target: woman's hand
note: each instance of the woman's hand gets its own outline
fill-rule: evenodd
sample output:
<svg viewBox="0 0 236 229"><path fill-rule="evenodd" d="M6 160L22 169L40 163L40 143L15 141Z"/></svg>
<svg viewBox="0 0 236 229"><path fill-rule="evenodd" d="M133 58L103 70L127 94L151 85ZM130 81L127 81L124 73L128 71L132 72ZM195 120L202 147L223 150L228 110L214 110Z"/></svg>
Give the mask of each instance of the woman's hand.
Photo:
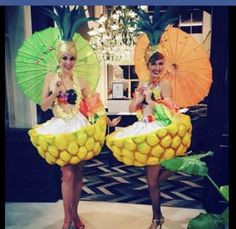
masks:
<svg viewBox="0 0 236 229"><path fill-rule="evenodd" d="M83 97L86 98L90 96L91 94L91 92L89 88L88 82L84 80L80 79L79 81L81 92Z"/></svg>
<svg viewBox="0 0 236 229"><path fill-rule="evenodd" d="M144 88L143 93L145 95L146 99L151 99L152 92L149 88L145 87L147 88Z"/></svg>
<svg viewBox="0 0 236 229"><path fill-rule="evenodd" d="M53 79L57 77L55 74L56 73L48 73L45 78L44 84L43 88L42 93L41 107L43 111L45 111L52 107L53 104L55 100L56 96L58 96L59 92L61 91L62 83L60 80L57 80L53 81L54 87L53 89L50 89L50 85L51 85Z"/></svg>
<svg viewBox="0 0 236 229"><path fill-rule="evenodd" d="M152 90L151 92L150 88L145 88L143 93L145 97L145 99L148 104L152 105L156 102L152 100Z"/></svg>
<svg viewBox="0 0 236 229"><path fill-rule="evenodd" d="M118 125L118 124L121 120L121 116L118 117L111 120L108 118L107 119L109 127L113 127Z"/></svg>
<svg viewBox="0 0 236 229"><path fill-rule="evenodd" d="M136 89L135 88L134 97L132 101L129 106L129 112L135 112L137 108L137 106L143 102L145 98L146 97L142 94L142 90L140 87Z"/></svg>
<svg viewBox="0 0 236 229"><path fill-rule="evenodd" d="M143 94L141 89L137 88L139 89L136 89L134 95L134 99L133 100L136 104L137 105L143 102L145 98L144 94Z"/></svg>

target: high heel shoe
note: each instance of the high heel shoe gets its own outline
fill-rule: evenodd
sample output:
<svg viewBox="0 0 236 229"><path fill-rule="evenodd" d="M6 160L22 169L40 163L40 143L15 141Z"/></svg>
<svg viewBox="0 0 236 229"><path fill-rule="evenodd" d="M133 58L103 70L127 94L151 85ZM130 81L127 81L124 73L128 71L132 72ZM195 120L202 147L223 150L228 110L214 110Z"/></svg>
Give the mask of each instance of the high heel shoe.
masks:
<svg viewBox="0 0 236 229"><path fill-rule="evenodd" d="M70 229L72 224L72 221L66 221L65 219L62 229Z"/></svg>
<svg viewBox="0 0 236 229"><path fill-rule="evenodd" d="M150 229L157 229L160 225L160 229L162 228L162 224L164 223L164 218L161 214L160 218L156 219L153 219L152 223L149 228Z"/></svg>
<svg viewBox="0 0 236 229"><path fill-rule="evenodd" d="M81 220L76 220L78 221L74 222L75 229L85 229L85 225L84 224Z"/></svg>

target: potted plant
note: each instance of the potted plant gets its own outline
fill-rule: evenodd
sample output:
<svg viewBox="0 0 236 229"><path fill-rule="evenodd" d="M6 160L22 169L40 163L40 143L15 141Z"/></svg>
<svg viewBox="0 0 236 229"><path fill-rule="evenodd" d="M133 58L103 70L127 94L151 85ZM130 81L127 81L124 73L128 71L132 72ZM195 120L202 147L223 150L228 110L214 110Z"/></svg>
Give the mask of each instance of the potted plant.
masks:
<svg viewBox="0 0 236 229"><path fill-rule="evenodd" d="M187 155L182 157L177 157L172 159L166 160L161 163L162 166L171 171L180 171L190 175L199 176L203 176L207 178L217 190L221 195L224 200L228 203L229 199L229 186L227 185L219 187L209 175L208 172L208 168L205 162L201 161L201 159L207 156L211 156L215 153L208 151L207 153L191 155ZM189 221L188 224L187 229L221 229L228 228L229 220L229 212L228 207L220 214L201 213L194 218Z"/></svg>

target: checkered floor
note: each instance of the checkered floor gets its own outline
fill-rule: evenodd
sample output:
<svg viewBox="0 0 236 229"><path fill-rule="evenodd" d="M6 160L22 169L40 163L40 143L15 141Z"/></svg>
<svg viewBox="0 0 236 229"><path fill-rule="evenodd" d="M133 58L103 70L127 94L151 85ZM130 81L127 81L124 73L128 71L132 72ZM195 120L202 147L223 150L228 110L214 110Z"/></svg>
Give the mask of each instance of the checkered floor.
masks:
<svg viewBox="0 0 236 229"><path fill-rule="evenodd" d="M150 202L144 168L140 168L132 166L127 166L119 162L114 158L109 150L105 150L96 158L87 162L84 173L84 185L82 193L82 200L106 201L115 202L150 204ZM190 208L202 208L202 200L204 192L203 184L204 182L203 178L190 176L182 173L177 173L161 184L161 199L162 205L169 206Z"/></svg>

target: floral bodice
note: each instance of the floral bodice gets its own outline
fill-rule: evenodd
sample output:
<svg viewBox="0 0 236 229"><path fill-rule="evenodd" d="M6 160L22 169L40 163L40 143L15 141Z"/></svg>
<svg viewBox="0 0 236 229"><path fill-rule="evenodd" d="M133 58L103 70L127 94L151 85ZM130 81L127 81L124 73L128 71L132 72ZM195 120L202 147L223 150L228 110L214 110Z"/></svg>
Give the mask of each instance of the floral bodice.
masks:
<svg viewBox="0 0 236 229"><path fill-rule="evenodd" d="M74 105L76 104L77 96L78 98L76 90L72 89L68 89L70 90L66 90L66 92L60 92L58 96L57 96L59 104L69 104Z"/></svg>
<svg viewBox="0 0 236 229"><path fill-rule="evenodd" d="M84 98L81 92L81 88L79 82L79 80L75 77L73 77L73 84L72 88L69 89L64 92L60 92L56 99L55 99L53 107L52 106L54 116L58 118L69 119L73 117L79 112L83 114L91 123L95 123L97 119L101 116L105 115L105 110L100 98L100 96L98 93L94 93L90 95L86 98ZM52 82L53 82L50 86L50 90L53 91L53 88L58 80L60 80L60 76L55 76L55 80L54 78ZM70 105L69 110L69 112L63 109L63 105Z"/></svg>
<svg viewBox="0 0 236 229"><path fill-rule="evenodd" d="M142 105L138 107L136 111L136 116L139 121L149 122L158 121L162 122L163 125L169 125L172 121L172 115L165 103L162 101L164 101L161 96L160 84L155 84L154 86L151 82L148 86L149 88L152 92L152 100L156 102L156 104L152 109L152 113L147 115L144 115L143 109L145 108L143 107L148 105L146 104L140 104Z"/></svg>
<svg viewBox="0 0 236 229"><path fill-rule="evenodd" d="M75 116L79 111L80 101L81 103L82 98L81 87L80 89L79 81L74 78L76 77L73 77L73 84L72 88L67 90L64 92L60 92L58 96L57 96L55 100L52 108L54 116L58 118L69 119ZM66 105L68 104L71 106L70 107L69 111L65 111L62 106L62 104ZM56 80L60 79L60 77L56 77ZM55 86L55 82L54 80L54 84ZM53 91L53 87L51 90Z"/></svg>
<svg viewBox="0 0 236 229"><path fill-rule="evenodd" d="M161 95L160 84L155 85L157 86L152 86L152 84L150 88L153 94L155 102L156 101L157 101L161 99Z"/></svg>

